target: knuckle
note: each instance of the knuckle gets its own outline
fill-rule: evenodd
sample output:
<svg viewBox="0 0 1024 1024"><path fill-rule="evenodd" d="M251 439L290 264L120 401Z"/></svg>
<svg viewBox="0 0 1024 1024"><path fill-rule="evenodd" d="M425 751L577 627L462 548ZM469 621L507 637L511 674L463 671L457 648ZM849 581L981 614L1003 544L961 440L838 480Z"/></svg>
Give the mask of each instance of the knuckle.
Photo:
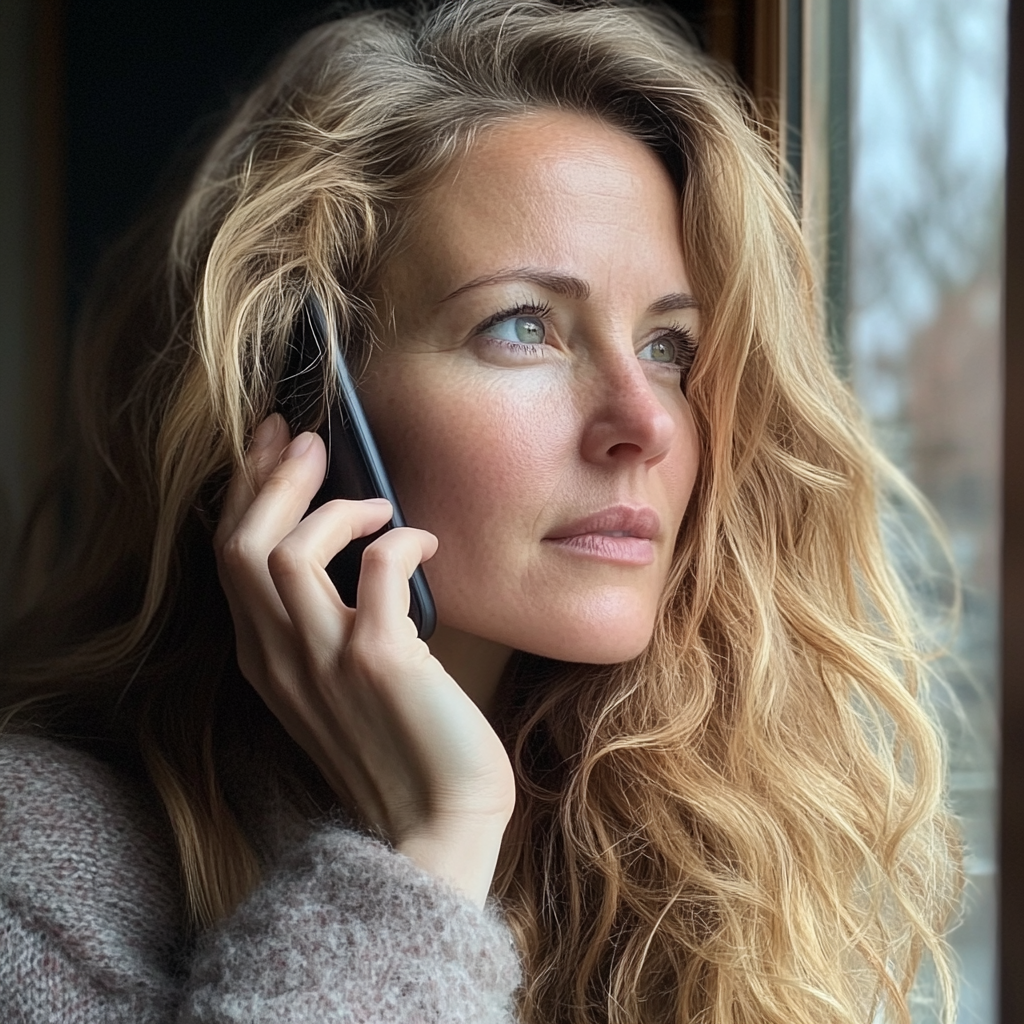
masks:
<svg viewBox="0 0 1024 1024"><path fill-rule="evenodd" d="M420 670L423 653L429 656L429 649L419 639L411 619L407 615L397 633L385 633L355 630L345 650L344 660L349 670L364 678L374 678L388 685L403 677Z"/></svg>
<svg viewBox="0 0 1024 1024"><path fill-rule="evenodd" d="M388 678L387 670L388 662L387 652L378 644L354 637L348 646L345 656L346 667L356 678L363 679Z"/></svg>
<svg viewBox="0 0 1024 1024"><path fill-rule="evenodd" d="M252 537L244 530L238 529L223 541L216 553L223 568L231 575L238 575L246 572L259 563L261 555Z"/></svg>
<svg viewBox="0 0 1024 1024"><path fill-rule="evenodd" d="M386 535L369 545L364 551L362 557L363 566L371 569L376 568L387 570L397 566L401 566L403 562L402 553L393 541L389 542L390 536Z"/></svg>
<svg viewBox="0 0 1024 1024"><path fill-rule="evenodd" d="M267 564L272 578L276 580L297 575L302 572L306 565L306 561L294 545L286 541L283 541L270 551L267 558Z"/></svg>

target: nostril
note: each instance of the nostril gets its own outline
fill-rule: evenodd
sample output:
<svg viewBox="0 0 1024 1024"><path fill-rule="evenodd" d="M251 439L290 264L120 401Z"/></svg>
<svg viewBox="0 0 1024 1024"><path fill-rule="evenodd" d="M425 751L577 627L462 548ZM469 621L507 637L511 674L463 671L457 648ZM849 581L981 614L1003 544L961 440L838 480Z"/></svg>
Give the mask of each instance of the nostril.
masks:
<svg viewBox="0 0 1024 1024"><path fill-rule="evenodd" d="M621 442L612 445L608 450L610 455L615 455L633 453L641 453L643 449L640 445L627 442Z"/></svg>
<svg viewBox="0 0 1024 1024"><path fill-rule="evenodd" d="M616 360L614 365L605 365L599 377L591 382L591 389L584 400L590 407L583 438L583 456L591 462L659 462L670 449L677 432L679 418L669 406L674 402L682 406L682 392L674 389L670 392L658 381L653 382L639 361L630 355Z"/></svg>

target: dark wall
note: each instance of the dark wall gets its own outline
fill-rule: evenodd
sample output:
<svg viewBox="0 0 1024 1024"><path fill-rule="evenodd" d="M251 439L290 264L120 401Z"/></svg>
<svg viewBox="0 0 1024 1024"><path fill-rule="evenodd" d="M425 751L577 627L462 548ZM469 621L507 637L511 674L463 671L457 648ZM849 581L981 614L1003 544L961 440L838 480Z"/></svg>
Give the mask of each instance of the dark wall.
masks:
<svg viewBox="0 0 1024 1024"><path fill-rule="evenodd" d="M100 251L131 224L174 159L209 136L231 101L257 78L274 54L307 29L340 9L391 6L388 0L329 5L322 0L177 0L173 3L140 3L136 0L64 0L66 159L67 276L69 315L73 316ZM707 0L682 0L672 5L691 20L699 37L702 33Z"/></svg>
<svg viewBox="0 0 1024 1024"><path fill-rule="evenodd" d="M100 251L135 219L174 158L209 135L234 97L256 78L275 52L319 20L325 5L317 0L179 0L173 3L140 4L135 0L65 0L65 102L67 278L72 313Z"/></svg>

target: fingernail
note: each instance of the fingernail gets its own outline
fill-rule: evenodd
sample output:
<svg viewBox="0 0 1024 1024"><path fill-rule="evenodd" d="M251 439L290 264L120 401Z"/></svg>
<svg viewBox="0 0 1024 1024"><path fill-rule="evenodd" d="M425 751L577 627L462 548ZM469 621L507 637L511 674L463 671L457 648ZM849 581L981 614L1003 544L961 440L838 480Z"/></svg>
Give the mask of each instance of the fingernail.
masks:
<svg viewBox="0 0 1024 1024"><path fill-rule="evenodd" d="M366 502L381 505L390 505L390 501L388 499L380 497L375 497L373 498L365 499Z"/></svg>
<svg viewBox="0 0 1024 1024"><path fill-rule="evenodd" d="M313 441L314 435L310 432L306 432L301 434L293 440L291 442L282 454L282 461L300 457L309 449Z"/></svg>
<svg viewBox="0 0 1024 1024"><path fill-rule="evenodd" d="M278 413L274 413L262 422L257 429L253 438L253 445L258 448L266 448L277 438L284 424L284 418Z"/></svg>

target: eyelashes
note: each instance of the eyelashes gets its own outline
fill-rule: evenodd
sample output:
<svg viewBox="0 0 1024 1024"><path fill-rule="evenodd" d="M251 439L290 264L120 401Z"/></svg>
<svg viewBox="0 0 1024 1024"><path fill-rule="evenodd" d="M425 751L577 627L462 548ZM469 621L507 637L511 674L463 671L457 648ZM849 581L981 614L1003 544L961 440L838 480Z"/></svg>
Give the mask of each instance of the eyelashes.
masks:
<svg viewBox="0 0 1024 1024"><path fill-rule="evenodd" d="M667 342L674 348L674 357L670 359L653 358L648 360L655 365L680 372L685 376L690 369L697 354L698 342L691 329L673 322L639 351L643 353ZM550 328L552 308L549 303L522 302L494 313L476 327L474 335L482 335L495 326L518 317L531 317L542 321L546 329ZM545 347L543 342L524 342L490 336L487 341L515 351L526 351L535 356Z"/></svg>
<svg viewBox="0 0 1024 1024"><path fill-rule="evenodd" d="M698 342L692 331L688 328L677 324L673 324L644 348L649 348L661 342L668 341L676 347L676 358L670 363L664 361L661 365L672 365L686 372L690 369L696 357L698 346Z"/></svg>
<svg viewBox="0 0 1024 1024"><path fill-rule="evenodd" d="M479 334L504 321L519 316L532 316L542 320L548 325L552 307L546 303L539 304L531 303L521 303L509 308L499 311L488 318L476 328L474 333Z"/></svg>

